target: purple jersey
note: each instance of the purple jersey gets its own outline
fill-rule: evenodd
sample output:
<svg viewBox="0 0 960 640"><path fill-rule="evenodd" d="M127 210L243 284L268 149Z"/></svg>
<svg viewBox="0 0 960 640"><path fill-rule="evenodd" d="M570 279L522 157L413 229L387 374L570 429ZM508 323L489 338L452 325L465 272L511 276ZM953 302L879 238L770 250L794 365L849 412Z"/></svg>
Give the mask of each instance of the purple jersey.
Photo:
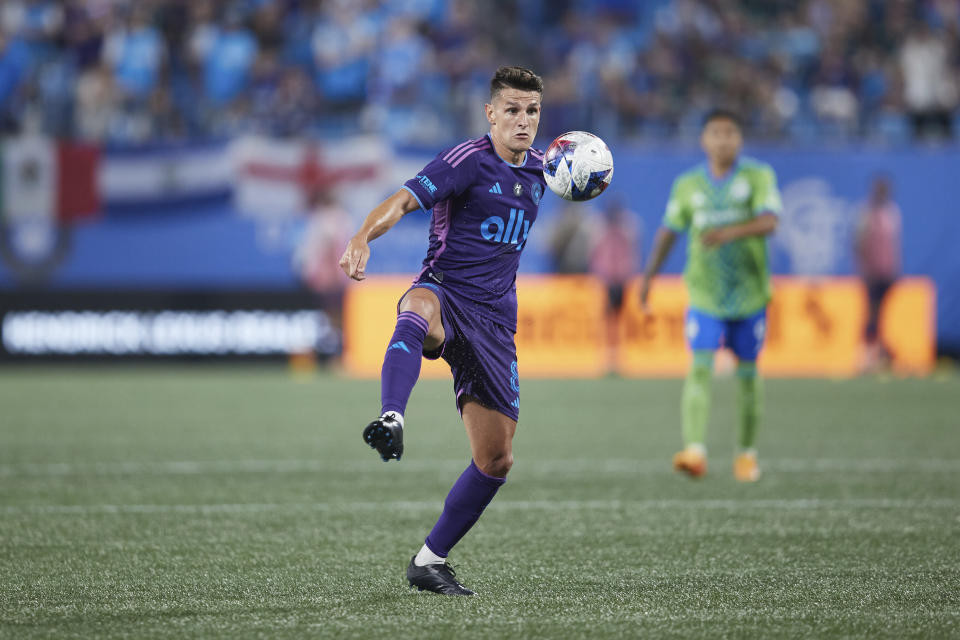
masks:
<svg viewBox="0 0 960 640"><path fill-rule="evenodd" d="M543 152L530 148L522 165L512 165L498 156L488 134L443 151L414 178L405 183L404 188L411 192L424 210L433 209L430 233L430 245L421 272L415 281L434 282L478 304L476 312L514 331L517 319L516 278L520 255L536 217L545 185L542 170Z"/></svg>

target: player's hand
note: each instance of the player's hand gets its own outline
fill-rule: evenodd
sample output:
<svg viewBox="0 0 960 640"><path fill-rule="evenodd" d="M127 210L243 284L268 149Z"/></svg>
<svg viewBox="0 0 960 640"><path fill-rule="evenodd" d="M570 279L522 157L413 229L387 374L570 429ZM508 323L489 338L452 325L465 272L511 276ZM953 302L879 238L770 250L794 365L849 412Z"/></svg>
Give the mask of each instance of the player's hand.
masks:
<svg viewBox="0 0 960 640"><path fill-rule="evenodd" d="M368 243L364 240L354 235L349 242L342 256L339 261L339 265L348 276L355 280L360 281L365 279L365 268L370 255L370 249Z"/></svg>
<svg viewBox="0 0 960 640"><path fill-rule="evenodd" d="M701 242L707 247L716 247L730 242L736 238L729 227L720 227L704 232L701 238Z"/></svg>
<svg viewBox="0 0 960 640"><path fill-rule="evenodd" d="M648 301L651 281L651 280L644 275L641 280L639 296L639 300L641 308L644 314L649 314L650 310Z"/></svg>

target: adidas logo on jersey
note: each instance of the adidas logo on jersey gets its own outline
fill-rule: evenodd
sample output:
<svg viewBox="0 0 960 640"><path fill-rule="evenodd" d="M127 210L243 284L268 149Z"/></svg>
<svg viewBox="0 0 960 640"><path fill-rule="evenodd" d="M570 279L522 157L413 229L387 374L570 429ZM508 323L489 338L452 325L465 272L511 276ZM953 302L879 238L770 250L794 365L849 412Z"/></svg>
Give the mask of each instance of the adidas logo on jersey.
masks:
<svg viewBox="0 0 960 640"><path fill-rule="evenodd" d="M502 194L503 193L499 183L499 181L492 186L489 190L490 193L498 194Z"/></svg>

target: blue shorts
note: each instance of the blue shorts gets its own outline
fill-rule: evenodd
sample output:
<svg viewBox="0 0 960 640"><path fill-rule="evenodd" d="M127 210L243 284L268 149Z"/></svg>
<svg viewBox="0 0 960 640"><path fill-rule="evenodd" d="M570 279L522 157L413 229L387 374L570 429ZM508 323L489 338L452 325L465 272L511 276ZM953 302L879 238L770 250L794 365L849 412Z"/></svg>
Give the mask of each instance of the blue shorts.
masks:
<svg viewBox="0 0 960 640"><path fill-rule="evenodd" d="M763 343L766 331L766 308L744 318L734 319L718 318L697 309L692 308L688 310L685 329L690 348L694 350L716 350L722 347L729 347L740 361L756 361Z"/></svg>
<svg viewBox="0 0 960 640"><path fill-rule="evenodd" d="M497 411L517 422L519 415L519 379L514 332L508 327L498 324L475 312L475 303L458 295L446 288L427 282L417 282L410 289L426 288L438 297L441 307L441 315L445 336L444 344L434 352L424 351L424 357L431 359L443 358L450 366L453 377L458 411L462 411L462 403L466 396L473 397L486 407Z"/></svg>

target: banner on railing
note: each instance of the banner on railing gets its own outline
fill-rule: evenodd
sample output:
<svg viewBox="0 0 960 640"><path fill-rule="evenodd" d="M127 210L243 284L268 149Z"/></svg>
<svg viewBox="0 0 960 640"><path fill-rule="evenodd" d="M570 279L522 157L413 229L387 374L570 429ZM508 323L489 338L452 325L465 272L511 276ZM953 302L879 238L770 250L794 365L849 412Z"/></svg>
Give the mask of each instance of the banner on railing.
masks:
<svg viewBox="0 0 960 640"><path fill-rule="evenodd" d="M133 359L141 360L222 358L275 359L302 354L324 358L340 352L340 332L331 319L336 310L327 308L320 300L304 292L246 291L220 292L186 291L128 291L54 292L39 290L30 292L0 293L0 361L79 361Z"/></svg>

